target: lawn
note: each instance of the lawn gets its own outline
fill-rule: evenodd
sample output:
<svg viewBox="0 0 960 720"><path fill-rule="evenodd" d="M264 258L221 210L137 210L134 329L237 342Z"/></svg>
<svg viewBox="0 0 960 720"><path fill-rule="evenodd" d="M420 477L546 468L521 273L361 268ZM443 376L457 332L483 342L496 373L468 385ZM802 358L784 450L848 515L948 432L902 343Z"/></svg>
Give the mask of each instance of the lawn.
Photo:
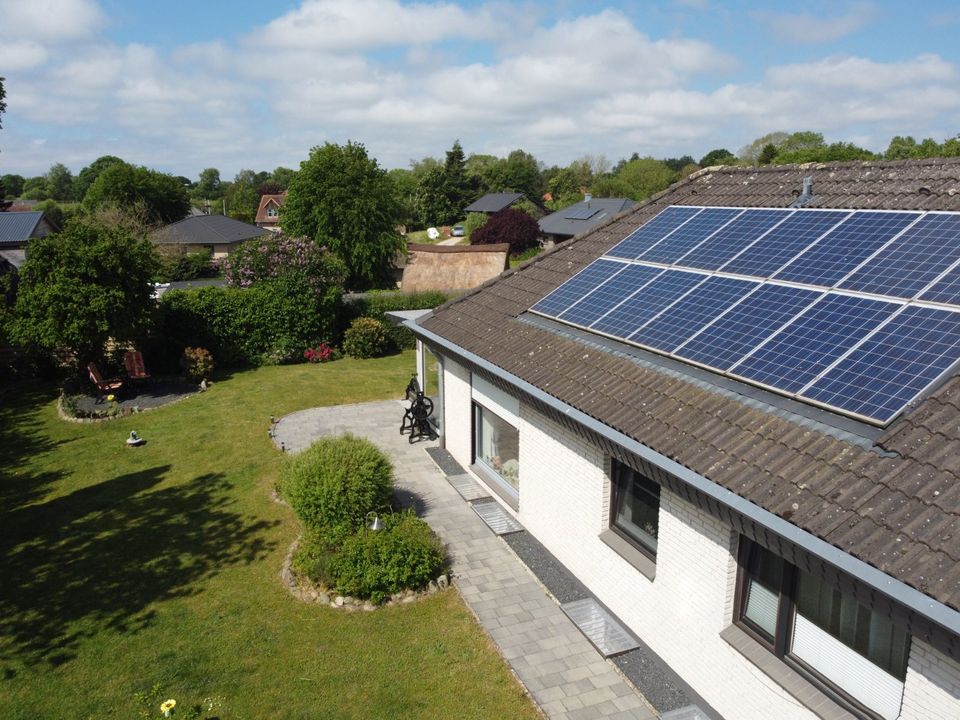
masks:
<svg viewBox="0 0 960 720"><path fill-rule="evenodd" d="M284 555L299 530L290 511L269 499L282 457L269 443L267 418L302 408L399 396L414 369L410 352L384 359L264 368L223 377L209 392L137 417L94 424L69 424L56 417L54 390L45 387L0 394L0 716L7 720L45 718L134 718L134 694L157 684L182 704L215 695L225 699L220 718L534 718L539 717L454 590L418 602L355 615L298 603L282 587L278 576ZM123 443L132 428L148 440L144 448L128 449Z"/></svg>

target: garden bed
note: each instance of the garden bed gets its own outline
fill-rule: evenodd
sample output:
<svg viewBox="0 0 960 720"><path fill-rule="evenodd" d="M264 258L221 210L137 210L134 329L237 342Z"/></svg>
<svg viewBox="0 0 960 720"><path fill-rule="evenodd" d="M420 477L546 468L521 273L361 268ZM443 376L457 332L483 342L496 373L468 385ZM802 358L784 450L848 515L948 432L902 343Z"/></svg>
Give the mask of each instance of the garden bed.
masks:
<svg viewBox="0 0 960 720"><path fill-rule="evenodd" d="M66 387L60 397L59 411L62 418L73 421L82 421L105 420L139 413L174 403L200 392L200 387L195 383L179 378L161 378L150 382L126 388L120 394L103 396L86 392L76 387Z"/></svg>

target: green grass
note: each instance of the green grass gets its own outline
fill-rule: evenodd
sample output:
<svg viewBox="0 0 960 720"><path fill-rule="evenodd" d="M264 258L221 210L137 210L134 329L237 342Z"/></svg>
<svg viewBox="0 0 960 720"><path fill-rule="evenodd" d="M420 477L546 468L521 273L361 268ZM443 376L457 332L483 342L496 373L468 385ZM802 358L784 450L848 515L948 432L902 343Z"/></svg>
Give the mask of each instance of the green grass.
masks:
<svg viewBox="0 0 960 720"><path fill-rule="evenodd" d="M0 716L7 720L43 718L129 718L135 716L134 693L161 683L164 696L188 703L219 694L226 699L220 718L536 718L536 713L454 591L444 592L420 602L356 615L299 603L280 584L278 574L285 553L299 531L290 511L269 498L282 459L267 436L268 418L303 408L399 396L414 367L410 352L384 359L264 368L227 376L206 393L137 417L94 424L70 424L56 417L54 390L43 387L0 394ZM130 450L123 443L132 428L148 440L144 447Z"/></svg>

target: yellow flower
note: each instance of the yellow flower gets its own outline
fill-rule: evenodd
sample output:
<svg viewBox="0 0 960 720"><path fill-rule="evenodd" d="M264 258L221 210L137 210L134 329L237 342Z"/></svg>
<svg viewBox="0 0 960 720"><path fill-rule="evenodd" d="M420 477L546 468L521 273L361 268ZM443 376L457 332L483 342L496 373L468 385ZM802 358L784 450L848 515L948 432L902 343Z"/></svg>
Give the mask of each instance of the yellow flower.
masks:
<svg viewBox="0 0 960 720"><path fill-rule="evenodd" d="M110 393L107 397L107 400L111 402L113 402L115 399L115 395L111 394Z"/></svg>
<svg viewBox="0 0 960 720"><path fill-rule="evenodd" d="M160 709L164 716L165 717L170 717L176 705L176 699L169 699L160 705Z"/></svg>

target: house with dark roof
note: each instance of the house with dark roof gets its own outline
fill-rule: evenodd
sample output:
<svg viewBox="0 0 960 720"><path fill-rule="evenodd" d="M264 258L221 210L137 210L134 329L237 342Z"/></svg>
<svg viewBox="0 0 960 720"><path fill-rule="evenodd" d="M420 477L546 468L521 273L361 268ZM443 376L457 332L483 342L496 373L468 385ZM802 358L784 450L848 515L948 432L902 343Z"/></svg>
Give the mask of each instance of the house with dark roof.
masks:
<svg viewBox="0 0 960 720"><path fill-rule="evenodd" d="M244 241L265 235L268 230L222 215L195 215L168 225L154 232L150 238L157 245L177 245L190 249L207 248L211 250L215 259L225 257Z"/></svg>
<svg viewBox="0 0 960 720"><path fill-rule="evenodd" d="M822 165L707 168L587 233L406 324L418 337L421 386L437 387L435 419L445 449L498 504L500 512L521 524L583 583L593 598L690 686L711 715L740 720L960 718L960 170L960 158Z"/></svg>
<svg viewBox="0 0 960 720"><path fill-rule="evenodd" d="M466 213L475 212L489 214L494 214L510 207L525 197L522 193L508 192L503 193L488 193L466 207L463 212Z"/></svg>
<svg viewBox="0 0 960 720"><path fill-rule="evenodd" d="M0 250L9 250L25 248L31 239L44 237L58 230L42 211L9 211L0 213Z"/></svg>
<svg viewBox="0 0 960 720"><path fill-rule="evenodd" d="M630 208L636 203L632 200L623 198L592 198L588 196L582 201L540 218L538 223L543 240L548 243L558 243L589 231Z"/></svg>
<svg viewBox="0 0 960 720"><path fill-rule="evenodd" d="M276 232L280 232L280 210L284 203L288 193L285 191L278 194L266 194L261 196L255 219L256 226Z"/></svg>

